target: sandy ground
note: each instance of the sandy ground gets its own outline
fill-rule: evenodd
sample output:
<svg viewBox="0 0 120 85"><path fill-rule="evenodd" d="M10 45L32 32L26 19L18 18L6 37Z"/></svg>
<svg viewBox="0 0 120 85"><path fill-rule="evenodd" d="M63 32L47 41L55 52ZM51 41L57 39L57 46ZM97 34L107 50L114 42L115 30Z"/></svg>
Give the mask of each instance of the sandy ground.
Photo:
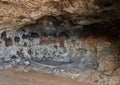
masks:
<svg viewBox="0 0 120 85"><path fill-rule="evenodd" d="M50 74L48 74L40 72L17 72L13 70L0 70L0 85L92 85L87 83L82 83L68 78L60 77Z"/></svg>

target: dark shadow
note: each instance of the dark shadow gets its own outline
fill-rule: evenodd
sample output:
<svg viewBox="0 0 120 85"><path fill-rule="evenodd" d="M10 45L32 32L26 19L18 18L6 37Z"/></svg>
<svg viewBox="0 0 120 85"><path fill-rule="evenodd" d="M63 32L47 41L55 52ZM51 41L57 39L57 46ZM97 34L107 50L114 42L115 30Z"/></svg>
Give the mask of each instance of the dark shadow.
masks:
<svg viewBox="0 0 120 85"><path fill-rule="evenodd" d="M65 38L68 39L71 37L74 37L88 39L86 38L91 37L96 39L100 38L101 39L105 39L113 44L113 45L116 49L116 54L117 52L118 57L120 57L120 20L112 20L109 22L106 21L102 22L96 23L85 25L83 25L83 29L79 28L82 26L72 23L75 21L70 20L70 17L67 21L67 17L66 17L62 15L63 16L45 16L36 21L36 23L31 25L26 25L26 26L21 28L20 30L19 28L19 32L21 29L21 31L26 32L26 29L29 29L28 35L23 34L23 38L27 38L26 39L31 37L34 38L45 37L49 37L49 36L51 37L58 38L58 39L63 37L67 37Z"/></svg>

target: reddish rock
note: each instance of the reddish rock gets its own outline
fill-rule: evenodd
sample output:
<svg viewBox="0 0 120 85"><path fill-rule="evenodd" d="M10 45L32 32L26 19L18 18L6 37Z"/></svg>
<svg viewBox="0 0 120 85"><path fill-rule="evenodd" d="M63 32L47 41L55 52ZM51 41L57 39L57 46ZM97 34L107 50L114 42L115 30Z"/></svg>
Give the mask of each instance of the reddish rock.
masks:
<svg viewBox="0 0 120 85"><path fill-rule="evenodd" d="M8 47L13 45L12 39L10 38L6 38L5 41L5 46Z"/></svg>
<svg viewBox="0 0 120 85"><path fill-rule="evenodd" d="M53 45L55 46L53 47L57 49L59 47L57 45Z"/></svg>
<svg viewBox="0 0 120 85"><path fill-rule="evenodd" d="M64 47L64 42L65 38L61 37L63 38L56 38L50 37L52 38L44 38L40 39L40 43L38 44L42 45L46 45L51 44L59 43L60 48L61 47Z"/></svg>
<svg viewBox="0 0 120 85"><path fill-rule="evenodd" d="M62 47L60 48L64 47L64 40L59 40L59 47Z"/></svg>
<svg viewBox="0 0 120 85"><path fill-rule="evenodd" d="M53 44L57 43L59 40L56 38L50 37L52 38L44 38L40 39L40 45L44 45Z"/></svg>

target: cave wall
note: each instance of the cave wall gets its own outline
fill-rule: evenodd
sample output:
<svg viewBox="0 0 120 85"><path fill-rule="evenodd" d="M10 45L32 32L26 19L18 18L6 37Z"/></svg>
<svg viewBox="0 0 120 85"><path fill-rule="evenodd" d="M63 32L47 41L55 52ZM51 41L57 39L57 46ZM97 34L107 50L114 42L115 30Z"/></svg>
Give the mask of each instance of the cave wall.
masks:
<svg viewBox="0 0 120 85"><path fill-rule="evenodd" d="M119 7L120 0L41 0L0 0L0 69L5 69L14 68L20 71L32 71L30 70L38 71L42 71L62 76L66 76L70 77L79 81L87 81L93 84L104 85L119 85L120 81L120 14Z"/></svg>
<svg viewBox="0 0 120 85"><path fill-rule="evenodd" d="M42 18L40 17L52 15L53 16L62 15L66 15L72 17L70 18L74 18L77 16L79 16L81 20L80 24L87 24L95 22L106 21L111 22L109 21L115 20L119 20L120 18L120 13L119 8L120 8L119 4L119 0L83 0L41 0L21 0L0 0L0 32L2 32L5 30L16 30L23 26L27 24L35 23L37 19Z"/></svg>
<svg viewBox="0 0 120 85"><path fill-rule="evenodd" d="M70 77L79 81L87 81L93 84L104 85L116 85L120 83L119 72L120 56L119 52L120 52L119 46L120 44L120 35L119 22L114 22L111 24L107 22L97 23L92 23L88 25L86 24L82 25L78 23L79 21L75 19L72 20L62 15L60 16L45 16L37 20L36 24L32 24L26 25L15 31L5 31L1 33L0 44L0 69L7 69L14 68L18 70L19 71L32 71L30 70L39 71L43 71L48 73L52 73L58 75L66 76Z"/></svg>

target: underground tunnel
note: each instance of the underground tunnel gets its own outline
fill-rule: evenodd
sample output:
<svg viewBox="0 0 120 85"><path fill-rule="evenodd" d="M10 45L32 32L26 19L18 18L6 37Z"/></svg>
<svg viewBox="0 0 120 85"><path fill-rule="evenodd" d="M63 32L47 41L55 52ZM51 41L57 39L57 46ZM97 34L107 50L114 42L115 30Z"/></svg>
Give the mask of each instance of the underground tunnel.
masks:
<svg viewBox="0 0 120 85"><path fill-rule="evenodd" d="M7 70L14 69L18 72L43 72L59 76L70 78L77 81L82 82L89 82L89 85L120 85L120 19L119 4L112 0L99 0L101 1L93 0L95 5L89 0L85 1L79 0L72 0L74 1L67 0L62 2L58 0L54 1L55 0L51 1L47 2L38 2L43 4L43 3L47 4L47 7L53 9L58 9L51 11L49 10L44 12L42 11L43 15L39 15L32 7L31 5L27 5L32 8L25 11L32 11L30 16L28 12L29 17L25 15L25 16L21 15L17 17L12 15L4 18L0 28L0 70ZM7 5L12 5L16 4L22 8L20 3L7 1L3 0L0 4ZM0 83L0 85L12 85L8 84ZM78 9L81 2L82 8ZM34 0L30 3L36 2ZM27 7L26 4L23 8ZM81 10L85 12L81 13ZM2 75L1 71L0 71L0 75ZM28 85L27 83L22 85ZM49 83L44 85L50 85ZM1 79L0 77L0 82L2 82ZM10 9L13 10L14 7ZM20 85L19 83L15 85ZM79 85L84 85L83 83ZM24 6L24 3L21 4ZM71 7L76 8L72 9ZM35 11L35 14L32 12ZM51 14L48 13L50 11ZM73 11L73 13L70 12ZM49 14L43 14L47 13ZM55 10L55 15L54 13ZM16 13L18 12L13 12ZM15 14L18 15L20 14ZM35 84L38 85L40 84Z"/></svg>

